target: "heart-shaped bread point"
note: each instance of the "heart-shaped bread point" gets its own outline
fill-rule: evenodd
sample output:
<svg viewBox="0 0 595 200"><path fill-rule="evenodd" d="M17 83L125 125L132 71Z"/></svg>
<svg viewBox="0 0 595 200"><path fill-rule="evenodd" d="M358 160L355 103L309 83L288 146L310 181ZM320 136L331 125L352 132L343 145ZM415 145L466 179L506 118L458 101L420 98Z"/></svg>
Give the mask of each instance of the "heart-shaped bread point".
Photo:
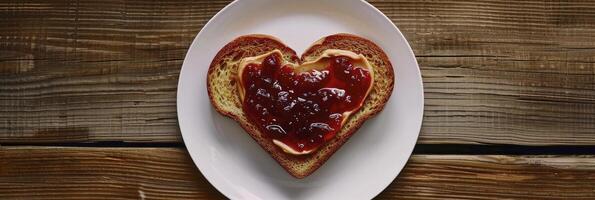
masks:
<svg viewBox="0 0 595 200"><path fill-rule="evenodd" d="M350 116L361 107L372 88L374 82L373 69L367 59L363 56L350 51L334 49L326 49L315 59L301 64L284 59L281 50L275 50L256 56L244 58L240 60L237 73L239 94L243 109L250 121L257 126L276 145L287 153L296 155L311 154L328 141L332 140Z"/></svg>

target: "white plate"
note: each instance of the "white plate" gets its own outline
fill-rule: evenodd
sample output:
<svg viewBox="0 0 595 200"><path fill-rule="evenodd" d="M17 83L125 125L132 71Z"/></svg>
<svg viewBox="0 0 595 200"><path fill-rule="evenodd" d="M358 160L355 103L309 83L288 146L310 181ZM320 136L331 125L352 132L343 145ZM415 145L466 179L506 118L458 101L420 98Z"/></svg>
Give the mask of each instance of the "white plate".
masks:
<svg viewBox="0 0 595 200"><path fill-rule="evenodd" d="M375 196L391 183L405 165L415 145L421 125L423 109L423 88L419 69L414 56L406 40L389 19L378 10L364 1L354 0L303 0L299 1L283 0L242 0L233 2L222 10L209 21L199 33L190 47L185 58L179 79L177 102L177 108L180 127L184 141L193 160L205 177L222 193L232 199L368 199ZM379 44L388 55L394 67L396 75L396 86L392 96L382 113L370 120L317 171L305 179L295 179L282 169L236 122L217 113L210 104L206 89L206 73L211 61L218 50L237 36L254 33L270 34L279 38L299 53L315 41L324 36L341 32L352 33L365 37Z"/></svg>

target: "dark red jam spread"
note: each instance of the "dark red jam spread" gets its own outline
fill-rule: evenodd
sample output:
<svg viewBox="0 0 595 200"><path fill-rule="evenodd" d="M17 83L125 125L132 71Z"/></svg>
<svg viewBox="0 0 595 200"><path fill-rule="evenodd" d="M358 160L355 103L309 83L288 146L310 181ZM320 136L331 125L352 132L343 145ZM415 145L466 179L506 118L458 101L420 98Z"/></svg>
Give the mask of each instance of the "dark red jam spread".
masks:
<svg viewBox="0 0 595 200"><path fill-rule="evenodd" d="M329 57L329 65L321 70L312 69L304 72L295 72L291 65L281 65L282 61L279 54L273 53L264 58L261 64L248 64L243 71L242 80L245 93L243 108L252 122L258 125L261 130L271 138L282 142L298 152L313 150L332 139L341 128L341 123L344 117L342 113L357 109L362 105L372 81L369 71L359 66L355 66L352 58L344 56L337 56Z"/></svg>

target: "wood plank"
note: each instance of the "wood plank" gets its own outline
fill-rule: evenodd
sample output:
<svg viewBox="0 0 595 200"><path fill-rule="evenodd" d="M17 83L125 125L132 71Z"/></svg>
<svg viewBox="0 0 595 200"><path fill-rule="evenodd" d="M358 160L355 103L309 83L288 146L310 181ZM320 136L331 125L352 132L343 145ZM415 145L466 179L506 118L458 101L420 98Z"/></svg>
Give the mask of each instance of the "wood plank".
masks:
<svg viewBox="0 0 595 200"><path fill-rule="evenodd" d="M384 192L379 195L378 199L518 199L595 199L595 156L517 156L495 155L414 155L403 172Z"/></svg>
<svg viewBox="0 0 595 200"><path fill-rule="evenodd" d="M208 183L195 166L185 150L172 148L68 148L34 147L0 147L0 199L143 199L224 199L223 195Z"/></svg>
<svg viewBox="0 0 595 200"><path fill-rule="evenodd" d="M509 1L379 1L373 3L394 21L409 41L421 67L424 83L426 105L420 143L506 144L539 145L595 144L595 2Z"/></svg>
<svg viewBox="0 0 595 200"><path fill-rule="evenodd" d="M174 148L91 148L1 147L0 152L0 198L5 199L19 198L28 199L70 198L75 199L137 199L143 196L147 198L192 199L219 199L223 198L198 172L184 149ZM494 155L414 155L401 175L383 192L379 195L378 199L531 199L557 198L590 199L595 198L595 156L516 156Z"/></svg>
<svg viewBox="0 0 595 200"><path fill-rule="evenodd" d="M177 124L176 105L177 80L186 50L202 26L218 11L226 5L229 1L117 1L48 1L0 3L0 142L82 142L105 141L140 141L169 142L181 140Z"/></svg>
<svg viewBox="0 0 595 200"><path fill-rule="evenodd" d="M164 142L180 142L175 107L176 85L180 67L188 45L207 20L226 4L227 0L176 1L160 2L142 0L126 1L38 1L0 3L0 143L86 142L103 141ZM373 4L391 18L409 40L422 69L426 98L426 109L419 143L439 144L591 145L595 144L595 1L578 2L532 1L528 2L483 0L474 2L456 1L372 0Z"/></svg>

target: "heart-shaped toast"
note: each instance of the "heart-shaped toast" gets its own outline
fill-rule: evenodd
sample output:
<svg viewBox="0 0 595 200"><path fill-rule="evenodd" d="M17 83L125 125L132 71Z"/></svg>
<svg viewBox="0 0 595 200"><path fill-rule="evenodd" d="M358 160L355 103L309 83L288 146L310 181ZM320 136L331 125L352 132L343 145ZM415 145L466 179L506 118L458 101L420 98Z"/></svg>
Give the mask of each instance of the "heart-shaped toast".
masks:
<svg viewBox="0 0 595 200"><path fill-rule="evenodd" d="M208 71L207 84L210 100L217 111L238 121L244 129L292 175L298 178L306 177L318 168L369 118L381 111L391 95L394 84L393 69L385 53L374 43L366 39L351 34L336 34L322 38L307 49L300 60L294 51L272 36L264 35L248 35L237 38L223 47L214 58Z"/></svg>

